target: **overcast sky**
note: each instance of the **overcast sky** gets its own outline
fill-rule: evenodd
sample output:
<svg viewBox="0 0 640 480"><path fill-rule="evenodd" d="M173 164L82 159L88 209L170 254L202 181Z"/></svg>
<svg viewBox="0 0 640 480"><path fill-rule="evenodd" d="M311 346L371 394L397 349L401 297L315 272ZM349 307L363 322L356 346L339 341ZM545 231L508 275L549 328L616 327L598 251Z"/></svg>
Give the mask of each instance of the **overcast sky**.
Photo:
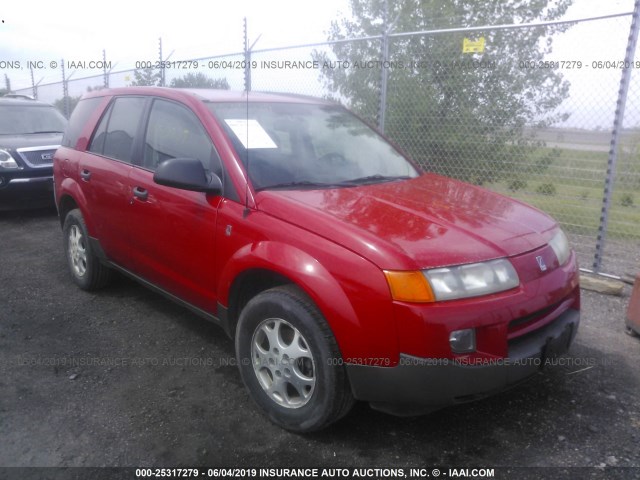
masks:
<svg viewBox="0 0 640 480"><path fill-rule="evenodd" d="M324 40L331 21L342 12L349 12L347 0L293 0L263 1L255 0L211 1L180 0L166 4L136 0L111 0L105 3L72 0L65 2L40 1L20 2L1 2L0 16L5 22L0 27L0 60L41 59L45 61L64 58L83 60L100 59L105 48L108 59L119 62L116 69L131 68L135 60L156 60L158 56L158 38L162 36L164 56L174 51L171 60L194 58L243 51L243 18L247 16L250 41L262 35L255 48L264 48ZM27 77L26 87L30 84L28 72L4 71L9 74L15 84L14 88L20 88L18 77ZM39 72L55 77L58 72Z"/></svg>
<svg viewBox="0 0 640 480"><path fill-rule="evenodd" d="M24 66L27 60L45 62L45 69L35 71L35 81L43 85L61 80L60 70L48 68L52 60L101 60L103 48L116 71L133 68L135 60L158 60L158 38L162 36L164 57L173 52L171 60L197 58L241 51L243 46L243 18L247 16L250 42L261 36L255 48L259 49L325 41L331 21L350 13L348 0L257 0L209 1L181 0L167 4L142 0L111 0L105 3L80 1L53 2L48 1L4 1L0 11L0 66L4 62L21 61L21 68L17 69L6 63L0 70L0 86L4 87L4 74L8 74L13 90L31 86L30 71ZM629 26L628 18L619 22L578 25L554 40L556 56L560 58L610 59L622 60ZM566 18L579 18L632 11L634 0L574 0ZM572 85L572 97L577 98L593 84L593 77L577 76L572 78L568 71ZM605 81L613 84L606 89L615 97L617 73L609 72ZM74 79L98 73L80 70L74 73Z"/></svg>
<svg viewBox="0 0 640 480"><path fill-rule="evenodd" d="M62 58L82 60L101 59L104 48L109 60L118 62L117 69L130 68L135 60L156 60L158 56L158 38L162 37L165 56L174 51L172 59L187 59L241 51L243 44L242 26L244 16L248 19L250 41L262 35L255 48L265 48L320 41L324 40L331 21L350 12L348 0L281 0L273 1L257 0L209 1L181 0L167 4L137 0L111 0L106 3L79 1L54 2L49 1L19 1L3 2L0 11L0 60L58 60ZM576 0L567 15L572 18L633 10L633 0ZM30 85L29 72L6 69L2 72L8 74L17 88ZM40 74L54 81L59 72L45 71ZM606 38L600 38L600 43L606 43ZM21 85L26 77L26 85Z"/></svg>

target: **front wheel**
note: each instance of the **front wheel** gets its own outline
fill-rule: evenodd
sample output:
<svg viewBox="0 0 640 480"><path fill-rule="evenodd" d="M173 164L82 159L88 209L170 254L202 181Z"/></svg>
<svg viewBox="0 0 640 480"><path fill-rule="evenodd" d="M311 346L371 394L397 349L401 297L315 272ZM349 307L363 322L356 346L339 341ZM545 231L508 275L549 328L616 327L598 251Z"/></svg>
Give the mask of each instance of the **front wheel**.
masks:
<svg viewBox="0 0 640 480"><path fill-rule="evenodd" d="M288 430L298 432L309 432L319 430L338 420L348 412L354 402L335 339L329 327L317 307L301 290L294 286L285 286L271 289L261 293L249 301L241 313L236 334L236 352L242 378L253 399L274 423Z"/></svg>
<svg viewBox="0 0 640 480"><path fill-rule="evenodd" d="M66 255L68 267L74 281L79 287L85 290L93 290L101 287L107 284L110 278L111 271L106 265L102 264L93 251L90 244L86 226L82 214L79 209L74 209L69 212L65 218L63 229L64 247Z"/></svg>

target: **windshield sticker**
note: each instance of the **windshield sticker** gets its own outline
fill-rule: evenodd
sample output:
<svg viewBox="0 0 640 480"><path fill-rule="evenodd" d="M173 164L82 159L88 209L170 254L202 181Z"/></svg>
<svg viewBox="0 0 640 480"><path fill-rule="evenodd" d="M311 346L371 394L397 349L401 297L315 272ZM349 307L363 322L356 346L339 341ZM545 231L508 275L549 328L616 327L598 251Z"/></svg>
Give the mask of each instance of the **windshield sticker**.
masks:
<svg viewBox="0 0 640 480"><path fill-rule="evenodd" d="M277 149L278 147L269 135L256 119L225 119L225 121L242 144L247 149Z"/></svg>

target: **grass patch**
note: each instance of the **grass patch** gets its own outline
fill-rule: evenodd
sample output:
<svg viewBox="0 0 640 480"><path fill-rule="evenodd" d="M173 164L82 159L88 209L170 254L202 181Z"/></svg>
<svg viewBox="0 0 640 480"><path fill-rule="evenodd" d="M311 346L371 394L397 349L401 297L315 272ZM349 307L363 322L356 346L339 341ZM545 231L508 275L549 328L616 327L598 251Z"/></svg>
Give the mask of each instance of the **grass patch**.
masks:
<svg viewBox="0 0 640 480"><path fill-rule="evenodd" d="M596 236L599 228L608 158L608 152L540 148L522 168L516 177L485 185L486 187L530 204L551 215L568 231L580 235ZM612 238L640 240L640 208L634 200L638 190L624 176L624 172L619 172L614 187L610 210L608 236ZM540 159L549 158L551 150L555 150L552 163L545 169L538 168Z"/></svg>

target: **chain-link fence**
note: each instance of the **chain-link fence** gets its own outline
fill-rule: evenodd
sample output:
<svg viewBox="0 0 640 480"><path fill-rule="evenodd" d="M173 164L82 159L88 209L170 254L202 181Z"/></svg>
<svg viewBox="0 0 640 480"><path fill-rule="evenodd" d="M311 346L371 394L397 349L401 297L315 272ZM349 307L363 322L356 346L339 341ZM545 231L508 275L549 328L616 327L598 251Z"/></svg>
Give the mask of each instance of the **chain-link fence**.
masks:
<svg viewBox="0 0 640 480"><path fill-rule="evenodd" d="M639 0L634 12L569 23L556 22L425 31L406 34L382 27L383 35L361 39L331 41L327 43L240 53L196 60L198 71L210 78L226 79L231 89L282 92L332 98L343 103L380 128L407 153L428 170L469 181L522 200L549 213L562 224L577 251L582 268L620 276L640 272L640 75L640 58L635 49ZM122 71L38 87L38 99L60 103L65 92L70 100L93 88L126 86L134 82L134 71ZM186 73L184 69L168 68L162 72L166 86ZM606 52L588 47L594 37L606 45ZM31 87L17 91L32 94Z"/></svg>

